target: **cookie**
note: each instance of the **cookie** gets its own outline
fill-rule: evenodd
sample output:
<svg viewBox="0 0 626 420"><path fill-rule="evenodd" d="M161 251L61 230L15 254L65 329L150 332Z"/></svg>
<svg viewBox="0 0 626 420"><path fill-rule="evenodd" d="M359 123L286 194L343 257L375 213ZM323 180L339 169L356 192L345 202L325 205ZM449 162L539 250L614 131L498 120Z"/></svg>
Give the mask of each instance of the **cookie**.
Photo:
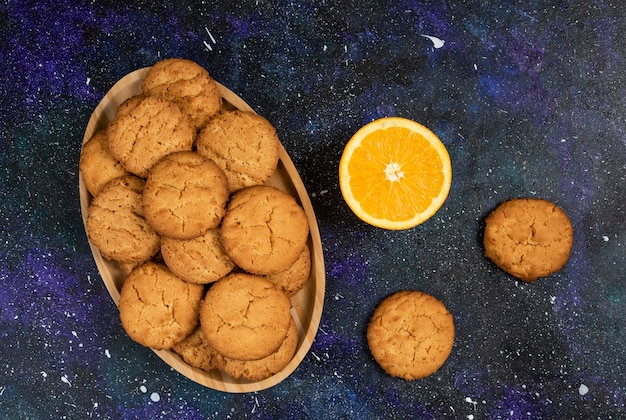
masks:
<svg viewBox="0 0 626 420"><path fill-rule="evenodd" d="M121 290L119 303L120 317L124 329L133 340L145 346L155 349L169 349L182 341L197 328L199 320L199 310L204 291L204 286L186 282L177 277L164 265L152 262L146 262L133 270L126 279Z"/></svg>
<svg viewBox="0 0 626 420"><path fill-rule="evenodd" d="M206 371L210 371L219 367L218 354L208 343L201 328L197 327L195 331L181 342L173 346L172 350L181 356L184 361L191 366Z"/></svg>
<svg viewBox="0 0 626 420"><path fill-rule="evenodd" d="M108 141L106 130L100 130L83 145L80 156L79 169L85 186L91 195L94 196L98 194L108 182L116 178L129 174L120 162L116 160L109 150Z"/></svg>
<svg viewBox="0 0 626 420"><path fill-rule="evenodd" d="M264 185L245 188L232 196L220 228L221 241L229 257L240 267L253 274L275 274L288 268L297 260L306 244L309 231L308 219L303 209L292 196L274 187Z"/></svg>
<svg viewBox="0 0 626 420"><path fill-rule="evenodd" d="M305 246L297 260L288 268L278 273L264 276L269 280L278 286L290 297L291 297L298 293L304 286L308 280L311 270L311 260L309 247Z"/></svg>
<svg viewBox="0 0 626 420"><path fill-rule="evenodd" d="M202 66L190 60L178 58L169 58L158 62L149 69L142 83L142 90L144 94L158 96L174 102L189 116L196 129L203 128L211 117L219 111L222 103L222 97L217 83Z"/></svg>
<svg viewBox="0 0 626 420"><path fill-rule="evenodd" d="M205 127L200 131L196 140L197 151L202 155L213 160L223 169L226 174L231 192L250 186L264 184L276 169L278 163L280 143L274 127L264 118L254 113L236 110L228 112L222 112L209 121Z"/></svg>
<svg viewBox="0 0 626 420"><path fill-rule="evenodd" d="M568 261L573 242L573 227L566 213L554 203L543 199L525 198L519 198L504 202L491 212L486 219L484 238L485 255L499 267L513 276L526 282L531 282L541 277L545 277L560 270Z"/></svg>
<svg viewBox="0 0 626 420"><path fill-rule="evenodd" d="M252 381L259 381L270 377L276 373L281 371L292 359L296 351L298 343L298 331L295 323L292 319L285 339L277 351L262 359L246 361L237 360L219 355L217 356L219 368L237 380L241 378Z"/></svg>
<svg viewBox="0 0 626 420"><path fill-rule="evenodd" d="M135 95L130 97L124 101L120 104L115 112L115 116L119 118L127 115L145 99L145 96L140 94L141 95Z"/></svg>
<svg viewBox="0 0 626 420"><path fill-rule="evenodd" d="M200 321L202 330L211 346L223 356L243 361L261 359L277 351L287 335L291 320L291 301L277 286L262 277L244 273L232 273L222 279L212 284L206 295L200 310Z"/></svg>
<svg viewBox="0 0 626 420"><path fill-rule="evenodd" d="M161 251L164 261L171 271L186 281L199 284L207 284L216 281L230 273L235 266L224 250L219 237L219 231L211 229L204 234L189 240L181 240L163 237L161 241Z"/></svg>
<svg viewBox="0 0 626 420"><path fill-rule="evenodd" d="M177 239L190 239L204 234L207 230L217 228L224 215L229 194L226 178L222 170L212 161L203 157L193 151L172 153L162 158L150 169L146 182L142 198L145 217L154 229L162 235Z"/></svg>
<svg viewBox="0 0 626 420"><path fill-rule="evenodd" d="M118 110L109 125L107 131L109 142L109 148L113 156L120 161L126 170L140 177L144 178L148 175L148 171L159 159L168 154L178 151L191 150L195 139L196 131L189 117L181 111L175 103L156 96L148 96L128 100L122 108L122 112Z"/></svg>
<svg viewBox="0 0 626 420"><path fill-rule="evenodd" d="M447 310L443 303L432 296L418 291L401 291L388 296L377 306L367 328L367 339L370 350L375 360L389 375L407 380L419 379L433 374L444 364L452 350L455 335L453 317Z"/></svg>
<svg viewBox="0 0 626 420"><path fill-rule="evenodd" d="M89 239L100 251L103 257L123 263L141 263L156 254L160 246L160 237L143 216L143 208L141 202L141 197L145 181L132 175L127 175L110 181L96 197L90 203L86 225L86 229Z"/></svg>

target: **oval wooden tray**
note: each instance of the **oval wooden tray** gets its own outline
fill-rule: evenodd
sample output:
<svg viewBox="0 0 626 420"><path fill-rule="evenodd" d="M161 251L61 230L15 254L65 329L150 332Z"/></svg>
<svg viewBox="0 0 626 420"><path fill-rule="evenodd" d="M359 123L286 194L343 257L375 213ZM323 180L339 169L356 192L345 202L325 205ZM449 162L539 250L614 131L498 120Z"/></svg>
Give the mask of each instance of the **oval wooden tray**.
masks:
<svg viewBox="0 0 626 420"><path fill-rule="evenodd" d="M309 280L304 288L292 298L292 313L299 331L299 341L295 356L284 369L271 377L260 381L237 380L217 370L208 372L189 366L173 351L153 350L159 357L174 369L195 382L216 390L234 393L254 392L271 387L281 382L296 369L309 351L318 329L322 313L325 289L325 272L321 242L316 218L305 187L293 163L281 144L279 165L268 183L289 193L297 199L307 214L310 227L309 246L311 253L311 272ZM84 135L83 144L99 130L104 129L113 117L118 106L128 98L141 93L141 83L149 68L143 68L130 73L118 81L104 97L94 111L87 125ZM104 259L97 248L90 243L91 251L103 281L115 304L119 306L120 290L126 276L117 263ZM248 104L227 88L219 83L225 109L237 109L254 112ZM91 198L79 173L79 187L82 218L85 224Z"/></svg>

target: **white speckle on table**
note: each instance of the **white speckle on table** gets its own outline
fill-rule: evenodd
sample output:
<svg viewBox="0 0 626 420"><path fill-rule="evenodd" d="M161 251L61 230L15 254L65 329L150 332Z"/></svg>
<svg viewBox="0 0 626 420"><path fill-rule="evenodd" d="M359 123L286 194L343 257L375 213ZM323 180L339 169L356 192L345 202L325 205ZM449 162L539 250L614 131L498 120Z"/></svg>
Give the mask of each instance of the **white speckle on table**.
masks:
<svg viewBox="0 0 626 420"><path fill-rule="evenodd" d="M430 40L433 44L434 49L438 49L444 46L445 42L445 41L439 38L432 36L422 34L421 36L426 38Z"/></svg>
<svg viewBox="0 0 626 420"><path fill-rule="evenodd" d="M48 376L46 372L42 371L40 372L43 378L46 378Z"/></svg>
<svg viewBox="0 0 626 420"><path fill-rule="evenodd" d="M160 401L160 396L157 392L153 392L150 396L151 401L155 402L155 403Z"/></svg>
<svg viewBox="0 0 626 420"><path fill-rule="evenodd" d="M465 399L465 403L466 402L473 405L474 410L476 410L477 405L477 401L472 400L470 397L466 397Z"/></svg>
<svg viewBox="0 0 626 420"><path fill-rule="evenodd" d="M107 350L106 348L104 353L107 358L111 358L111 355L108 349Z"/></svg>
<svg viewBox="0 0 626 420"><path fill-rule="evenodd" d="M550 303L553 304L554 304L556 300L556 296L550 296Z"/></svg>
<svg viewBox="0 0 626 420"><path fill-rule="evenodd" d="M211 43L215 45L216 44L216 40L206 26L205 28L204 28L208 35L211 41ZM206 41L202 40L204 45L208 51L212 51L213 50L211 44L210 44Z"/></svg>
<svg viewBox="0 0 626 420"><path fill-rule="evenodd" d="M71 384L67 376L68 375L65 375L61 376L61 381L67 384L71 387Z"/></svg>
<svg viewBox="0 0 626 420"><path fill-rule="evenodd" d="M608 242L609 241L609 237L605 235L602 236L604 237L602 237L605 242Z"/></svg>
<svg viewBox="0 0 626 420"><path fill-rule="evenodd" d="M141 385L140 388L139 388L142 393L146 393L147 391L147 389L145 385Z"/></svg>
<svg viewBox="0 0 626 420"><path fill-rule="evenodd" d="M588 393L589 389L585 384L581 384L578 391L580 392L578 393L582 396L586 395Z"/></svg>

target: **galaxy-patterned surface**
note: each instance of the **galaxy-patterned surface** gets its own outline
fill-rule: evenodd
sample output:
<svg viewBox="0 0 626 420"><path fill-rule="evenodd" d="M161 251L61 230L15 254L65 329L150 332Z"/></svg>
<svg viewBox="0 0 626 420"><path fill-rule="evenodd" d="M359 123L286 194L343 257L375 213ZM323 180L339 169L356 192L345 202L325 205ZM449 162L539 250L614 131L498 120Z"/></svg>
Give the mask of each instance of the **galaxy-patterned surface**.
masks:
<svg viewBox="0 0 626 420"><path fill-rule="evenodd" d="M163 418L414 418L505 419L626 418L626 36L626 8L621 1L363 1L353 5L340 1L149 2L5 1L0 4L0 226L0 419ZM106 291L92 257L82 224L78 191L78 162L83 132L92 111L115 81L133 70L173 56L195 60L275 125L309 192L320 227L326 267L326 295L320 328L309 354L291 376L270 389L250 394L229 394L202 387L169 368L153 352L131 341L122 329L116 307ZM433 129L449 150L454 168L450 196L440 211L423 225L404 231L385 231L360 222L343 202L338 185L337 166L345 143L358 128L376 118L395 115L413 119ZM447 363L431 377L409 382L387 376L369 354L364 331L376 305L386 296L401 289L422 290L442 300L455 318L456 340ZM483 257L482 234L485 216L503 200L521 196L547 198L566 210L576 231L570 260L560 272L529 285L515 280Z"/></svg>

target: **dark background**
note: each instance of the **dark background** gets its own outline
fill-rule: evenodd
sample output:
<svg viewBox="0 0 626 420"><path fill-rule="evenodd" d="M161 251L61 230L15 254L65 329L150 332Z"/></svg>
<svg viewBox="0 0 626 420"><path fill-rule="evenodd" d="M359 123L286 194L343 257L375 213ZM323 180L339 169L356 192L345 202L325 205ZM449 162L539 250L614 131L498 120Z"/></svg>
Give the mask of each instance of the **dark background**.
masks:
<svg viewBox="0 0 626 420"><path fill-rule="evenodd" d="M353 5L340 1L151 2L3 1L0 5L0 361L0 418L404 418L624 418L626 397L626 135L626 10L620 1L364 1ZM150 350L133 343L122 330L117 311L102 282L90 252L82 224L78 192L78 161L84 130L91 113L108 89L123 75L169 56L195 60L275 125L310 194L320 227L326 267L326 298L319 332L308 356L290 377L269 390L247 394L228 394L204 388L170 369ZM376 118L395 115L413 119L431 128L450 150L454 177L448 201L432 219L414 229L398 232L379 230L358 220L343 202L338 185L338 162L345 143L358 128ZM455 317L456 339L452 354L441 370L425 379L409 383L386 375L371 358L365 338L366 323L381 298L401 289L419 289L442 300ZM529 285L516 281L483 257L482 236L485 216L503 200L521 196L546 198L560 205L571 217L576 236L569 263L558 273ZM445 41L440 49L425 34Z"/></svg>

